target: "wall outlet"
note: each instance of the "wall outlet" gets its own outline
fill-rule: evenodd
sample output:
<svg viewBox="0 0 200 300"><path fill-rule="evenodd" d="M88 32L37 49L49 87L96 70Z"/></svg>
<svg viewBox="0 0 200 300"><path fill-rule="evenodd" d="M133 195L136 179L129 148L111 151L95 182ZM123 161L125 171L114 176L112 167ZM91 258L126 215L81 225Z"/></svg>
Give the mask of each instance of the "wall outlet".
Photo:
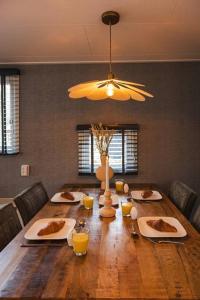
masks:
<svg viewBox="0 0 200 300"><path fill-rule="evenodd" d="M21 176L29 176L30 172L30 166L28 165L21 165Z"/></svg>

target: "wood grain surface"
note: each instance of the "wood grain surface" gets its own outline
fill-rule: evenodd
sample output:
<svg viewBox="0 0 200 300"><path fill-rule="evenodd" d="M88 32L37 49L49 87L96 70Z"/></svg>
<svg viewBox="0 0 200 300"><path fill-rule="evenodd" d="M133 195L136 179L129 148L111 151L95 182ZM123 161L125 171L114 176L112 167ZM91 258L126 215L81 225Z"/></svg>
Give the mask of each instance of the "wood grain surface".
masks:
<svg viewBox="0 0 200 300"><path fill-rule="evenodd" d="M5 249L0 254L0 299L103 299L186 299L200 299L200 236L187 220L163 193L163 200L149 204L143 204L135 203L140 216L172 216L177 218L185 228L188 234L184 241L184 245L164 244L154 244L141 236L137 239L131 238L131 218L122 217L120 204L117 209L116 218L108 219L100 219L98 212L99 207L98 202L99 189L90 187L74 188L65 185L62 190L80 190L94 196L96 201L92 211L85 210L80 204L55 204L48 202ZM87 255L83 257L75 257L72 248L65 245L61 247L50 247L46 246L29 248L23 248L19 245L24 242L24 234L27 230L37 219L48 217L70 217L78 219L83 217L87 219L87 225L90 231L90 238ZM120 201L126 201L126 197L121 194ZM135 221L135 228L138 229Z"/></svg>

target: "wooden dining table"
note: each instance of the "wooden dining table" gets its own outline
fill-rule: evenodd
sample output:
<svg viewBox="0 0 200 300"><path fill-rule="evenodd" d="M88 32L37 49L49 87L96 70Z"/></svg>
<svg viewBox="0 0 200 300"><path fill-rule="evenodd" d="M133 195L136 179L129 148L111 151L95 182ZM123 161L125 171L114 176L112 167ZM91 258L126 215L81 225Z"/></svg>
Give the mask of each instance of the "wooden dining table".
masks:
<svg viewBox="0 0 200 300"><path fill-rule="evenodd" d="M93 210L87 210L80 204L54 204L49 201L0 254L0 299L42 299L46 300L81 299L159 299L200 299L200 235L168 198L162 193L162 200L149 203L143 203L133 202L138 211L138 217L147 216L168 216L177 218L187 231L187 237L180 239L185 244L154 244L139 233L139 238L133 238L131 234L132 223L134 223L136 231L139 232L137 222L128 217L122 217L121 204L116 208L116 218L99 218L99 187L64 185L62 191L81 191L95 197ZM79 257L74 254L73 249L65 243L60 246L45 245L33 247L21 247L21 244L27 243L24 238L24 234L37 219L50 217L67 217L76 219L85 218L89 229L89 242L87 255ZM134 185L134 189L153 188L153 186L143 185ZM122 193L119 197L119 202L126 201L127 196Z"/></svg>

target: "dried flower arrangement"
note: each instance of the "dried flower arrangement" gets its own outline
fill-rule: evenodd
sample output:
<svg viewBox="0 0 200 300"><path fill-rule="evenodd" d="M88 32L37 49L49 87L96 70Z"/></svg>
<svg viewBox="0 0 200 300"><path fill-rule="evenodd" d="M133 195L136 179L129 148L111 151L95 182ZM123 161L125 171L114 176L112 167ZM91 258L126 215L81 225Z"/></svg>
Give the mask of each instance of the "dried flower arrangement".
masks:
<svg viewBox="0 0 200 300"><path fill-rule="evenodd" d="M108 151L110 143L112 139L113 135L115 131L116 130L109 129L101 123L97 124L91 124L91 130L93 134L96 138L95 140L96 142L96 146L101 156L102 155L108 155Z"/></svg>

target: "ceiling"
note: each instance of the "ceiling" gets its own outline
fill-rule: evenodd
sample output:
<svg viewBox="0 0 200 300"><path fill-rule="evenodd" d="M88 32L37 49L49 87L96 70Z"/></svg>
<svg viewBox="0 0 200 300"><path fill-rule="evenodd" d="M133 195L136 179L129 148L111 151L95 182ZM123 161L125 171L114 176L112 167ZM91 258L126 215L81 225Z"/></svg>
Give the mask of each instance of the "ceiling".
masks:
<svg viewBox="0 0 200 300"><path fill-rule="evenodd" d="M120 13L121 19L119 23L113 27L113 60L117 62L164 61L181 61L200 60L200 0L0 0L0 63L64 63L104 62L108 60L108 27L101 22L101 14L107 10L115 10Z"/></svg>

